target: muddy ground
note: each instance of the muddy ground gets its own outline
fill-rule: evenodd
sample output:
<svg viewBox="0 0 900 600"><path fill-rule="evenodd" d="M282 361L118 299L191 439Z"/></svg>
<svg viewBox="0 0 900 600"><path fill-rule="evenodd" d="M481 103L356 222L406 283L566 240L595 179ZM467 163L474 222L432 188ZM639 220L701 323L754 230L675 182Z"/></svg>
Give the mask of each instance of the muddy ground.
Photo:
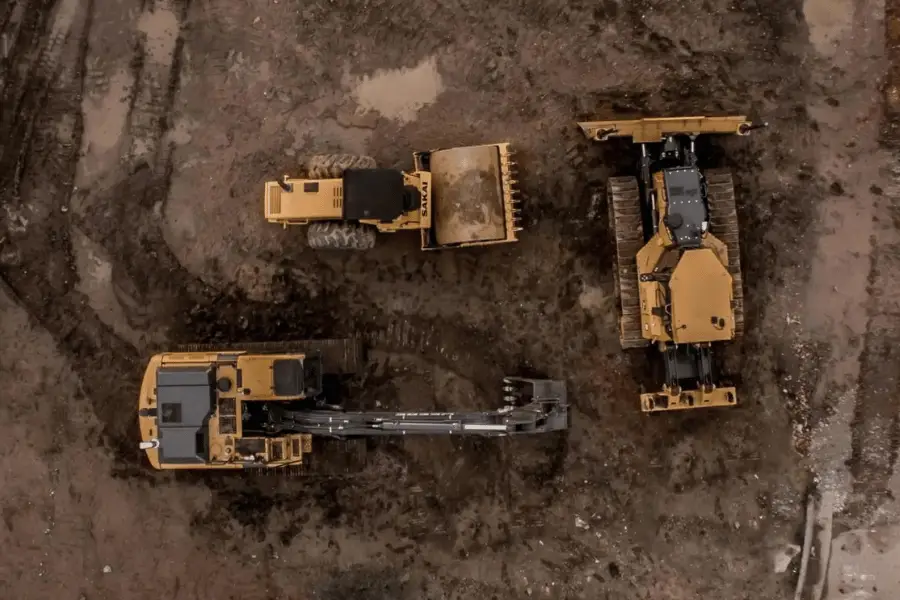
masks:
<svg viewBox="0 0 900 600"><path fill-rule="evenodd" d="M881 108L885 63L883 0L519 1L264 0L8 0L0 3L0 279L0 380L2 386L0 586L10 598L322 599L471 598L793 598L808 493L831 493L835 532L896 520L898 423L897 178ZM138 451L135 408L140 375L151 353L178 343L286 339L363 333L371 346L371 365L352 402L362 406L492 406L502 373L534 373L567 379L574 408L571 431L563 436L508 442L421 440L372 445L365 474L349 482L153 473ZM607 177L629 167L628 146L589 144L575 128L576 119L665 114L735 113L766 119L771 127L747 138L723 139L704 156L707 165L733 167L738 186L747 334L727 355L744 401L736 410L643 417L635 396L651 374L646 355L620 352L616 331L610 241L601 190ZM262 181L291 171L308 152L370 153L381 165L409 168L412 150L506 140L518 151L527 226L518 245L423 254L416 235L381 236L376 250L364 255L313 253L302 231L263 222Z"/></svg>

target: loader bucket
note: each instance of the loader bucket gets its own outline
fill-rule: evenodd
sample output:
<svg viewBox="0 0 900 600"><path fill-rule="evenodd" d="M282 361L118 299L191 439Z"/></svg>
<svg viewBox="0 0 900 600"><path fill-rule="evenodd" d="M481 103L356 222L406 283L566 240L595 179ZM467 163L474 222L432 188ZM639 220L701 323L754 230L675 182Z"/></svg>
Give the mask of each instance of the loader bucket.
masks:
<svg viewBox="0 0 900 600"><path fill-rule="evenodd" d="M437 150L431 153L429 163L432 180L432 240L435 247L481 245L516 241L516 227L513 208L513 180L511 174L511 163L507 144L484 145Z"/></svg>

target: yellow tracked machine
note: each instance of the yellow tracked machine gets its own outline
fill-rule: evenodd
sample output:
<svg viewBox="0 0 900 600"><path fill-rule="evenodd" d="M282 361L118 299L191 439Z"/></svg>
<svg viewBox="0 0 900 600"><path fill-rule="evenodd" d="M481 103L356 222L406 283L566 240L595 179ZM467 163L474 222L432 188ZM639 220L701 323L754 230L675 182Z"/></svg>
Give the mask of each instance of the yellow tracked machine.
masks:
<svg viewBox="0 0 900 600"><path fill-rule="evenodd" d="M582 122L578 125L590 140L603 141L616 137L627 137L640 146L639 176L610 177L607 186L608 212L616 246L614 270L619 308L620 340L623 349L642 348L655 343L663 357L665 376L661 391L641 394L641 410L647 412L736 405L738 399L735 387L720 386L716 379L712 350L715 343L732 341L742 335L744 319L738 224L732 175L724 170L700 171L694 143L700 134L745 134L766 124L755 125L742 116L698 117Z"/></svg>
<svg viewBox="0 0 900 600"><path fill-rule="evenodd" d="M374 247L377 232L420 231L422 249L426 250L516 242L521 226L514 170L515 166L507 143L441 149L414 153L414 171L407 172L377 167L374 159L368 156L342 155L316 155L309 158L296 179L286 175L280 180L265 182L264 216L270 222L285 225L307 225L308 246L315 249L366 250Z"/></svg>

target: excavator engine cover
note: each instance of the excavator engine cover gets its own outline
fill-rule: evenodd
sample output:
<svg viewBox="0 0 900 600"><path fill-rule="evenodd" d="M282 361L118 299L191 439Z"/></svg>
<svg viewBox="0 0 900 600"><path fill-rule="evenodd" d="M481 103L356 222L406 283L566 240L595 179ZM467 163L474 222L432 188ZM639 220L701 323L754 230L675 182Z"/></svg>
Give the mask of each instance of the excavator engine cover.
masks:
<svg viewBox="0 0 900 600"><path fill-rule="evenodd" d="M506 226L504 200L501 178L500 152L496 146L479 146L438 150L431 154L430 161L432 179L435 240L440 246L474 242L506 239Z"/></svg>

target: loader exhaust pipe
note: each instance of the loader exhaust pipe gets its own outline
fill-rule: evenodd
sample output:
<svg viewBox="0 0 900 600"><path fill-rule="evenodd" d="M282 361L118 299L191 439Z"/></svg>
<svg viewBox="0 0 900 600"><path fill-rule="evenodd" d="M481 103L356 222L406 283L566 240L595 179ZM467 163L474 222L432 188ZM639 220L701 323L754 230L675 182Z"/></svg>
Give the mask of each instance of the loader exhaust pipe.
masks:
<svg viewBox="0 0 900 600"><path fill-rule="evenodd" d="M293 191L293 185L286 182L288 176L286 175L282 178L275 178L276 181L283 191L289 193Z"/></svg>

